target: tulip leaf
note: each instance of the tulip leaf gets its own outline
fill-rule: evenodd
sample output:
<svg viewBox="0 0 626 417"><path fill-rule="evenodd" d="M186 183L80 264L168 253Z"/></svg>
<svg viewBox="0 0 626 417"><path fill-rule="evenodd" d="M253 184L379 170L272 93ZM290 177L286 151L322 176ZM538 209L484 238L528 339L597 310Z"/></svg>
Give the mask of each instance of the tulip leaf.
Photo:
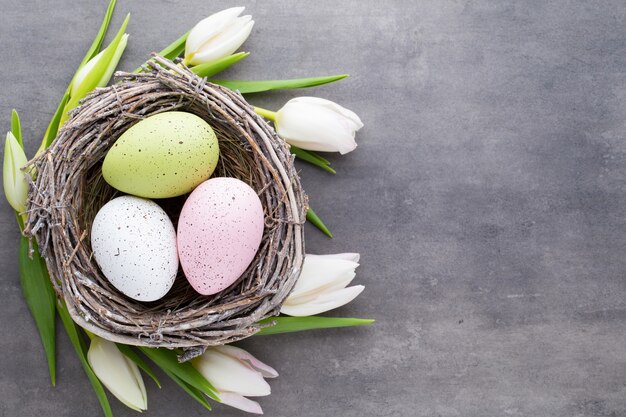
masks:
<svg viewBox="0 0 626 417"><path fill-rule="evenodd" d="M250 55L250 52L241 52L222 58L216 61L204 64L197 65L190 68L192 72L196 74L200 77L211 77L226 69L234 64Z"/></svg>
<svg viewBox="0 0 626 417"><path fill-rule="evenodd" d="M47 128L40 148L38 152L42 151L49 147L56 137L61 124L61 119L63 116L63 112L69 100L72 83L70 82ZM116 4L116 0L110 0L106 13L99 30L90 47L76 71L77 72L91 59L97 54L103 41L109 26L112 15Z"/></svg>
<svg viewBox="0 0 626 417"><path fill-rule="evenodd" d="M69 99L69 86L68 89L64 94L62 98L46 131L42 145L42 148L39 150L44 150L50 146L56 137L60 126L60 122L63 115L63 111Z"/></svg>
<svg viewBox="0 0 626 417"><path fill-rule="evenodd" d="M85 56L79 66L79 69L87 63L91 59L98 54L103 41L106 35L110 22L113 13L116 5L116 0L110 0L105 16L102 22L98 32Z"/></svg>
<svg viewBox="0 0 626 417"><path fill-rule="evenodd" d="M190 32L187 32L175 41L159 52L159 55L167 59L172 60L178 57L184 52L186 40Z"/></svg>
<svg viewBox="0 0 626 417"><path fill-rule="evenodd" d="M99 83L114 57L124 34L127 25L130 18L130 14L128 14L122 24L115 37L104 51L100 58L73 93L66 105L60 121L61 126L69 117L68 112L77 106L80 100L86 96L97 87Z"/></svg>
<svg viewBox="0 0 626 417"><path fill-rule="evenodd" d="M12 111L11 128L11 130L17 141L22 148L23 148L21 125L18 113L14 108Z"/></svg>
<svg viewBox="0 0 626 417"><path fill-rule="evenodd" d="M212 410L211 406L206 398L200 390L189 384L177 376L173 373L165 369L163 369L167 376L171 378L175 382L193 398L198 402L204 407L210 411Z"/></svg>
<svg viewBox="0 0 626 417"><path fill-rule="evenodd" d="M276 322L276 324L270 327L265 327L254 335L267 335L294 332L318 329L335 328L357 326L373 323L375 321L370 319L350 318L320 317L322 316L294 317L281 316L277 317L272 317L264 319L258 322L260 324L266 324Z"/></svg>
<svg viewBox="0 0 626 417"><path fill-rule="evenodd" d="M346 78L348 74L341 74L341 75L285 80L211 80L211 82L224 86L232 90L236 90L243 94L250 93L254 93L277 90L288 89L313 87L337 81Z"/></svg>
<svg viewBox="0 0 626 417"><path fill-rule="evenodd" d="M118 343L115 344L121 352L129 359L131 360L141 369L148 375L149 375L158 387L161 388L161 385L159 380L155 373L152 370L145 362L130 346Z"/></svg>
<svg viewBox="0 0 626 417"><path fill-rule="evenodd" d="M333 236L329 229L327 227L315 212L309 207L307 210L306 218L309 221L326 235L332 238Z"/></svg>
<svg viewBox="0 0 626 417"><path fill-rule="evenodd" d="M64 301L61 300L57 305L57 310L61 319L67 334L71 342L87 376L95 392L106 417L112 417L112 411L103 386L102 384L95 374L90 365L87 358L87 348L84 339L82 338L76 325L72 319L66 306Z"/></svg>
<svg viewBox="0 0 626 417"><path fill-rule="evenodd" d="M321 157L313 152L302 149L295 146L291 145L290 151L299 159L303 160L321 168L333 174L336 174L336 171L330 166L330 162Z"/></svg>
<svg viewBox="0 0 626 417"><path fill-rule="evenodd" d="M50 281L47 268L39 253L36 243L32 242L34 251L31 259L29 255L29 240L22 235L19 246L19 262L20 282L24 298L35 321L44 349L47 358L51 382L54 387L56 380L55 341L55 294Z"/></svg>
<svg viewBox="0 0 626 417"><path fill-rule="evenodd" d="M158 366L165 371L170 372L186 383L202 392L216 401L220 402L217 390L195 369L191 363L187 362L179 363L175 352L162 348L154 348L140 347L139 349Z"/></svg>

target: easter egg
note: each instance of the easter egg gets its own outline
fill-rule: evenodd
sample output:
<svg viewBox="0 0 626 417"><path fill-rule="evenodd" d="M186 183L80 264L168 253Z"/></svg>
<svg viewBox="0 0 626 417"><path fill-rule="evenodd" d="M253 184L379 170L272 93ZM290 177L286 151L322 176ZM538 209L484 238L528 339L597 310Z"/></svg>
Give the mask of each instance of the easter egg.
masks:
<svg viewBox="0 0 626 417"><path fill-rule="evenodd" d="M112 187L129 194L149 198L167 198L189 193L198 185L209 178L217 165L219 154L219 146L215 133L209 124L199 117L190 113L172 111L157 114L142 120L131 127L120 136L105 156L102 168L103 177Z"/></svg>
<svg viewBox="0 0 626 417"><path fill-rule="evenodd" d="M95 259L102 272L112 285L125 295L139 301L154 301L163 297L171 288L177 275L178 265L175 228L163 209L153 201L132 196L122 196L109 201L98 212L91 227L91 244Z"/></svg>
<svg viewBox="0 0 626 417"><path fill-rule="evenodd" d="M190 194L181 211L178 224L178 250L180 262L186 277L193 288L204 296L217 293L232 285L246 270L254 258L262 239L264 227L264 214L260 200L255 191L245 183L237 179L221 177L211 179L201 184Z"/></svg>

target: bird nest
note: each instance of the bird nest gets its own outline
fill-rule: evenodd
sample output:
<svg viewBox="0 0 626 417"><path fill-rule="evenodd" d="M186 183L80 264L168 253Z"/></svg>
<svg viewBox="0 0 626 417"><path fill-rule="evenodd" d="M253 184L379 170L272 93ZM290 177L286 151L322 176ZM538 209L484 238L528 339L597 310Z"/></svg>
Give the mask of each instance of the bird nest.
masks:
<svg viewBox="0 0 626 417"><path fill-rule="evenodd" d="M281 305L292 289L300 273L304 256L303 225L307 203L288 146L237 92L206 82L181 65L157 56L139 73L117 73L119 83L107 88L97 89L75 109L49 149L29 162L30 172L36 173L28 193L26 235L35 237L46 263L56 292L65 302L74 321L87 330L109 340L126 344L153 347L184 348L183 361L203 352L207 346L225 344L251 336L263 327L258 321L279 314ZM90 245L90 227L98 210L119 193L103 180L101 168L105 155L122 133L139 121L154 114L175 110L189 112L201 117L212 126L219 140L220 159L213 176L236 177L256 190L263 205L265 220L263 239L254 260L236 283L220 293L209 296L200 295L191 288L180 268L173 288L165 297L155 302L139 302L125 296L109 283L96 263ZM185 196L158 201L176 224Z"/></svg>

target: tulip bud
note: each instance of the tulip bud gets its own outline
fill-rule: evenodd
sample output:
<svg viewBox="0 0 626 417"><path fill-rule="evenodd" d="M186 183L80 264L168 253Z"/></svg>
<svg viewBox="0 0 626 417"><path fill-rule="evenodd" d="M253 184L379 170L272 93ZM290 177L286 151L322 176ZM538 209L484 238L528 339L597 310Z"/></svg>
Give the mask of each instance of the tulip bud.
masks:
<svg viewBox="0 0 626 417"><path fill-rule="evenodd" d="M81 94L81 91L89 91L93 88L82 88L87 78L93 71L97 64L103 57L108 48L114 47L110 45L86 63L76 74L72 82L70 96L74 97ZM103 87L107 85L115 70L124 51L128 41L128 34L124 34L121 38L108 65L103 73L99 76L96 87Z"/></svg>
<svg viewBox="0 0 626 417"><path fill-rule="evenodd" d="M278 374L274 369L263 363L244 350L230 345L209 347L204 354L192 361L193 366L218 390L222 403L250 413L263 414L260 404L245 397L264 396L271 394L270 386L263 378L277 378Z"/></svg>
<svg viewBox="0 0 626 417"><path fill-rule="evenodd" d="M212 15L204 19L194 26L187 37L185 48L185 55L184 62L188 65L195 65L209 63L230 55L234 52L243 44L250 34L254 23L250 15L238 17L244 9L244 7L234 7L222 11Z"/></svg>
<svg viewBox="0 0 626 417"><path fill-rule="evenodd" d="M24 172L20 169L27 163L27 159L23 149L19 144L13 133L8 132L6 137L3 166L3 185L6 198L15 211L22 213L26 210L25 206L27 198L28 186Z"/></svg>
<svg viewBox="0 0 626 417"><path fill-rule="evenodd" d="M301 274L293 290L281 308L281 313L293 316L310 316L334 309L349 303L363 291L364 286L360 285L347 287L355 276L355 270L358 266L359 254L351 253L329 255L318 255L306 254Z"/></svg>
<svg viewBox="0 0 626 417"><path fill-rule="evenodd" d="M88 360L93 371L106 388L125 405L134 410L139 411L147 410L147 396L145 386L137 365L124 355L113 342L108 341L91 334L92 338L91 343L88 353Z"/></svg>
<svg viewBox="0 0 626 417"><path fill-rule="evenodd" d="M275 114L275 124L278 135L289 143L303 149L314 151L349 153L356 148L355 133L364 126L359 117L353 112L331 101L313 97L299 97L289 101Z"/></svg>

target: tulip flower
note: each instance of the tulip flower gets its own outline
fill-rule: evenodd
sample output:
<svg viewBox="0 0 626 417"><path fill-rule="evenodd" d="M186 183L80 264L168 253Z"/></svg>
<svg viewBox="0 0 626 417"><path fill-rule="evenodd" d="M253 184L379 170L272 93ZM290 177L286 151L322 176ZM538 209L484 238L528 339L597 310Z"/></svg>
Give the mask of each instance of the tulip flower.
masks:
<svg viewBox="0 0 626 417"><path fill-rule="evenodd" d="M271 393L270 385L263 378L273 378L279 376L275 370L257 359L245 350L229 345L209 347L204 354L192 361L193 366L218 390L222 403L250 413L263 414L261 406L256 402L245 397L265 396Z"/></svg>
<svg viewBox="0 0 626 417"><path fill-rule="evenodd" d="M114 47L116 45L110 45L105 49L103 50L90 60L82 67L76 73L72 83L70 94L71 97L75 97L85 90L83 87L87 77L91 74L98 63L103 57L108 48ZM103 87L107 85L114 72L125 49L128 41L128 34L124 34L121 38L119 43L115 49L113 55L104 72L97 74L98 78L96 87Z"/></svg>
<svg viewBox="0 0 626 417"><path fill-rule="evenodd" d="M3 166L3 185L6 198L15 211L22 213L26 210L25 205L27 197L28 188L28 184L25 178L24 173L21 169L27 163L27 159L23 149L12 132L8 132L6 137Z"/></svg>
<svg viewBox="0 0 626 417"><path fill-rule="evenodd" d="M281 313L292 316L310 316L334 309L349 303L363 291L364 286L360 285L347 287L355 276L355 270L358 266L359 254L353 253L344 253L331 255L318 255L306 254L301 274L292 292L281 307Z"/></svg>
<svg viewBox="0 0 626 417"><path fill-rule="evenodd" d="M353 112L331 101L313 97L300 97L288 101L274 116L276 131L280 137L289 143L303 149L314 151L349 153L356 148L355 133L364 126L359 117Z"/></svg>
<svg viewBox="0 0 626 417"><path fill-rule="evenodd" d="M234 7L222 11L205 18L193 27L188 36L186 41L184 63L191 66L213 62L230 55L238 49L250 35L254 22L249 15L239 17L245 7Z"/></svg>
<svg viewBox="0 0 626 417"><path fill-rule="evenodd" d="M88 361L93 371L106 388L125 405L134 410L139 411L147 410L147 396L145 386L137 365L123 354L114 343L106 340L94 335L90 334L91 342L88 353Z"/></svg>

